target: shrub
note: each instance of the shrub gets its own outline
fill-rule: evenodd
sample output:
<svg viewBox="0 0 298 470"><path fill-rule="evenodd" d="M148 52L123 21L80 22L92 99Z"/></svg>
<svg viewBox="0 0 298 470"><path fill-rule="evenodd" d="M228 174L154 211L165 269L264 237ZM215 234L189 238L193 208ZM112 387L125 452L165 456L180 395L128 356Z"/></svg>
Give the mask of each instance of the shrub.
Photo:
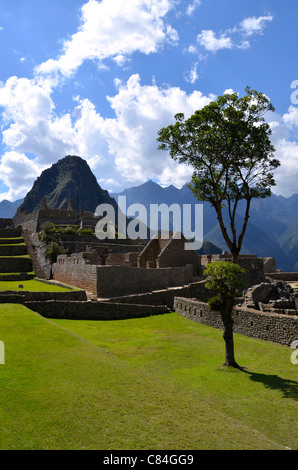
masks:
<svg viewBox="0 0 298 470"><path fill-rule="evenodd" d="M56 242L52 241L46 246L45 253L45 257L50 260L51 263L55 263L57 260L57 256L62 254L66 254L67 252L63 246Z"/></svg>

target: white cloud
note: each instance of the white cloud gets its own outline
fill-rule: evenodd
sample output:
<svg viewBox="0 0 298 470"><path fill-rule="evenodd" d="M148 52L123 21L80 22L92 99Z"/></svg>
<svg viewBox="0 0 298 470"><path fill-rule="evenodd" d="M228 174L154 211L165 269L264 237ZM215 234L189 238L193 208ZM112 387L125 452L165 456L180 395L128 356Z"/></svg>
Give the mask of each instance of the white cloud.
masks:
<svg viewBox="0 0 298 470"><path fill-rule="evenodd" d="M298 127L298 107L294 106L290 106L288 111L289 112L283 115L283 120L286 126L290 128L291 129L295 127Z"/></svg>
<svg viewBox="0 0 298 470"><path fill-rule="evenodd" d="M223 94L226 95L224 94L230 95L228 94L233 94L236 92L232 89L226 89Z"/></svg>
<svg viewBox="0 0 298 470"><path fill-rule="evenodd" d="M253 17L246 18L239 23L240 24L226 30L217 36L215 32L211 30L203 30L197 37L197 43L208 51L211 52L216 52L222 49L230 49L235 48L242 49L246 49L250 48L250 41L246 38L256 35L264 34L263 32L267 23L273 20L272 14L267 16ZM189 51L192 52L195 50L194 46L190 46Z"/></svg>
<svg viewBox="0 0 298 470"><path fill-rule="evenodd" d="M74 97L75 108L71 116L69 113L59 116L55 112L55 107L50 94L33 80L11 77L0 91L0 105L4 107L3 117L5 124L3 132L3 141L8 150L2 159L2 179L15 195L20 196L26 193L41 168L49 165L68 154L77 154L86 159L96 175L111 185L113 180L124 186L130 183L141 183L148 178L157 178L165 185L170 179L177 184L184 184L189 171L172 161L169 156L157 150L157 133L159 129L173 121L173 116L179 111L189 115L209 102L213 98L204 96L198 91L189 94L177 87L159 89L157 84L141 86L140 78L137 74L131 76L127 82L115 81L116 94L106 98L115 114L115 118L103 118L89 99L82 99L78 96ZM36 155L35 161L30 159L25 155ZM15 166L19 157L19 167ZM20 170L23 164L25 171Z"/></svg>
<svg viewBox="0 0 298 470"><path fill-rule="evenodd" d="M68 113L60 117L55 115L54 110L55 106L47 90L37 84L32 80L24 78L11 77L7 81L4 87L0 88L0 104L4 109L2 116L4 124L2 133L3 137L3 143L12 150L22 153L29 153L34 155L38 155L40 162L47 163L51 163L57 160L57 158L73 152L78 148L74 144L75 133L72 127L71 118Z"/></svg>
<svg viewBox="0 0 298 470"><path fill-rule="evenodd" d="M211 52L215 52L221 49L231 49L233 45L232 42L231 38L226 36L225 34L220 35L218 39L215 34L212 30L203 30L197 37L197 41L199 45L203 46L206 50Z"/></svg>
<svg viewBox="0 0 298 470"><path fill-rule="evenodd" d="M199 77L197 69L198 69L198 62L197 62L193 64L190 71L184 75L185 80L190 83L193 84L197 81Z"/></svg>
<svg viewBox="0 0 298 470"><path fill-rule="evenodd" d="M118 60L130 55L137 51L147 54L155 52L167 41L175 43L178 41L178 33L170 26L165 23L164 18L171 7L171 0L104 0L100 1L90 0L81 8L82 18L82 23L78 31L69 40L64 42L63 52L57 60L50 59L36 68L37 74L55 74L60 73L64 76L69 76L77 70L85 60L93 60L102 61L107 58Z"/></svg>
<svg viewBox="0 0 298 470"><path fill-rule="evenodd" d="M246 18L240 23L240 27L246 36L250 36L254 34L262 34L267 22L269 22L273 20L273 16L271 15L267 15L269 16L254 17L250 17Z"/></svg>
<svg viewBox="0 0 298 470"><path fill-rule="evenodd" d="M298 192L297 176L298 172L298 144L297 142L285 139L280 139L276 145L275 143L276 151L276 157L281 161L281 165L275 172L275 178L277 185L273 190L274 193L283 195L284 197L288 197L293 194Z"/></svg>
<svg viewBox="0 0 298 470"><path fill-rule="evenodd" d="M16 121L25 123L29 126L34 125L40 120L47 118L50 116L54 108L54 105L49 95L43 88L26 78L18 78L14 76L8 79L5 85L0 90L0 106L4 107L3 118L5 122Z"/></svg>
<svg viewBox="0 0 298 470"><path fill-rule="evenodd" d="M168 182L170 172L173 183L181 169L177 170L178 164L174 163L168 156L157 149L157 133L159 129L173 121L173 116L179 111L189 115L210 102L212 97L203 96L201 92L195 91L188 96L185 91L175 87L160 89L155 85L147 86L141 86L139 75L132 75L126 84L120 84L118 94L108 99L116 115L116 119L106 120L102 129L109 146L109 153L114 156L116 167L121 175L129 182L142 182L148 178L158 178L161 183L165 183L165 178Z"/></svg>
<svg viewBox="0 0 298 470"><path fill-rule="evenodd" d="M266 119L269 123L272 130L271 140L276 150L275 157L281 161L281 166L274 171L275 179L277 184L273 189L274 194L280 194L287 198L298 191L297 177L298 171L298 143L294 139L298 132L298 122L296 109L290 105L289 112L281 116L279 114L271 112L267 113Z"/></svg>
<svg viewBox="0 0 298 470"><path fill-rule="evenodd" d="M190 16L193 15L194 11L201 5L201 0L193 0L188 6L186 12L186 14Z"/></svg>
<svg viewBox="0 0 298 470"><path fill-rule="evenodd" d="M37 162L30 159L24 154L12 151L3 154L0 165L0 170L1 178L5 184L10 190L6 193L0 195L1 199L16 200L24 196L31 187L32 183L41 172L42 168Z"/></svg>

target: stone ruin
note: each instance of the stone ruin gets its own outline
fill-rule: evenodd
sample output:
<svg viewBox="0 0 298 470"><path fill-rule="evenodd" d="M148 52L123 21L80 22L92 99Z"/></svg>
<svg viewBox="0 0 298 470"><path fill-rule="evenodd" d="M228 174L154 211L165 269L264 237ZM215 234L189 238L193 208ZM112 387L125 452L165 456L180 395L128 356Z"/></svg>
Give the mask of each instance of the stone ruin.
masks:
<svg viewBox="0 0 298 470"><path fill-rule="evenodd" d="M265 312L293 315L298 315L298 291L293 289L290 284L285 281L277 280L279 281L267 279L267 281L248 288L244 293L244 302L242 306L246 308L251 308Z"/></svg>

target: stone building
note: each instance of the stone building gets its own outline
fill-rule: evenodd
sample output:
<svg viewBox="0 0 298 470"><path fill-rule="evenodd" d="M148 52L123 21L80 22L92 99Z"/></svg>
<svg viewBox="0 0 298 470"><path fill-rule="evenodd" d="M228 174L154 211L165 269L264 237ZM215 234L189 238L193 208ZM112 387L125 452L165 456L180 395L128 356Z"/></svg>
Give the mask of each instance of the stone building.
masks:
<svg viewBox="0 0 298 470"><path fill-rule="evenodd" d="M57 261L52 268L54 280L78 286L87 290L100 298L121 296L149 292L179 286L183 286L203 279L204 269L208 262L217 261L221 259L230 260L232 256L225 254L206 258L195 251L184 249L185 239L182 234L174 234L167 240L156 236L140 251L129 252L129 245L121 252L110 252L104 246L86 247L86 252L58 256ZM264 280L264 266L263 259L256 256L242 256L239 263L247 270L242 279L246 288Z"/></svg>

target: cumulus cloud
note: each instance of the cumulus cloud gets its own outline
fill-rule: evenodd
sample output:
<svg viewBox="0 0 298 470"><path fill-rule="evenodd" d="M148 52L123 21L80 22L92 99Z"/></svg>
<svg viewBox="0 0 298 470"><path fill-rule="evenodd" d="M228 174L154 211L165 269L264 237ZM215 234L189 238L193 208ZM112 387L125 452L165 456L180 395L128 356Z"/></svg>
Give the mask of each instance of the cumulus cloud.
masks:
<svg viewBox="0 0 298 470"><path fill-rule="evenodd" d="M298 127L298 107L296 106L290 106L288 110L288 113L285 113L283 117L283 122L284 120L285 125L291 129L296 128Z"/></svg>
<svg viewBox="0 0 298 470"><path fill-rule="evenodd" d="M179 88L175 87L160 89L155 85L147 86L141 86L139 75L135 74L131 76L127 83L121 84L117 95L108 99L116 115L116 119L106 121L105 135L109 144L109 152L115 156L115 163L116 167L126 180L132 182L141 182L148 178L158 178L160 183L165 184L169 181L171 173L172 183L184 184L186 180L181 177L177 183L177 175L181 175L182 168L178 170L178 164L174 164L168 155L157 150L157 133L159 129L173 121L173 117L178 111L183 112L187 116L209 103L215 96L204 96L199 90L189 94Z"/></svg>
<svg viewBox="0 0 298 470"><path fill-rule="evenodd" d="M33 80L11 77L0 91L0 105L4 107L3 118L5 125L3 132L3 141L9 150L2 158L2 179L15 195L18 187L18 195L27 191L41 168L49 165L68 154L77 154L86 159L100 180L105 180L111 187L112 181L117 182L114 191L121 183L123 188L130 183L141 183L148 178L158 179L162 183L174 182L178 185L184 184L189 178L190 172L172 161L169 156L157 150L157 133L159 129L173 121L174 114L179 111L189 115L211 101L212 96L207 97L197 90L189 94L177 87L160 88L155 84L143 86L139 75L134 74L124 83L119 80L115 81L115 95L107 97L108 102L115 115L115 118L103 118L89 98L74 97L74 110L72 114L68 113L58 116L50 94ZM26 155L38 156L33 162ZM17 168L16 162L19 157L20 164ZM23 164L25 172L20 170ZM21 185L18 178L23 179Z"/></svg>
<svg viewBox="0 0 298 470"><path fill-rule="evenodd" d="M56 157L76 150L74 143L74 133L72 126L70 115L66 114L60 117L55 115L54 110L55 106L48 91L31 80L24 78L11 77L7 81L4 87L0 88L0 104L4 109L2 116L4 125L3 136L3 143L10 149L23 153L30 153L38 156L40 161L44 163L52 163L58 158Z"/></svg>
<svg viewBox="0 0 298 470"><path fill-rule="evenodd" d="M276 148L276 157L281 161L281 165L275 172L275 179L277 184L275 188L273 188L273 192L279 195L283 195L284 197L288 197L293 194L298 192L297 180L298 168L298 145L296 141L284 139L280 139L275 146Z"/></svg>
<svg viewBox="0 0 298 470"><path fill-rule="evenodd" d="M42 168L37 162L30 159L25 155L14 151L11 151L4 154L2 157L0 165L0 170L1 178L5 184L9 189L6 193L0 195L1 199L16 200L23 197L30 187L31 187L32 183L41 172Z"/></svg>
<svg viewBox="0 0 298 470"><path fill-rule="evenodd" d="M104 0L100 1L90 0L81 9L82 18L79 30L68 40L64 42L63 51L58 59L50 59L40 65L36 69L37 74L55 74L59 73L65 76L71 76L85 60L94 60L101 61L110 58L122 63L124 57L132 55L136 51L146 54L154 53L166 42L176 43L178 39L178 33L171 26L166 24L164 18L171 7L171 0L112 0Z"/></svg>
<svg viewBox="0 0 298 470"><path fill-rule="evenodd" d="M120 185L135 184L141 183L149 178L156 179L162 184L174 183L181 186L188 180L191 174L190 170L172 161L168 155L163 153L157 149L157 133L160 128L169 124L178 110L188 115L210 102L213 96L207 97L197 90L189 95L178 87L170 87L161 89L156 85L142 85L139 74L133 74L126 83L116 80L117 93L107 98L115 114L115 118L104 118L97 112L93 103L89 99L79 100L76 110L77 119L74 128L76 135L76 142L81 155L88 155L88 159L94 163L94 169L100 180L107 187L113 185L116 191Z"/></svg>
<svg viewBox="0 0 298 470"><path fill-rule="evenodd" d="M275 174L276 185L273 189L273 193L287 197L298 192L297 180L298 168L298 145L296 139L298 132L298 119L297 108L290 106L288 112L281 116L277 113L269 112L266 118L272 130L271 140L276 150L275 157L280 160L281 164L279 168L275 170L274 174Z"/></svg>
<svg viewBox="0 0 298 470"><path fill-rule="evenodd" d="M240 28L246 36L250 36L256 34L263 34L263 32L267 22L269 22L273 20L273 16L271 15L266 15L268 16L253 17L249 17L244 19L240 24Z"/></svg>
<svg viewBox="0 0 298 470"><path fill-rule="evenodd" d="M223 49L230 49L235 48L242 49L246 49L250 47L250 43L248 38L257 35L263 34L263 32L267 23L273 20L273 15L268 15L266 16L255 17L255 16L246 18L237 25L217 35L213 30L204 30L199 34L197 36L197 44L205 49L209 52L216 52ZM193 51L195 46L191 45Z"/></svg>
<svg viewBox="0 0 298 470"><path fill-rule="evenodd" d="M215 33L211 30L203 30L197 37L197 41L199 45L203 46L205 49L211 52L215 52L221 49L231 49L233 45L231 37L229 37L224 33L218 37L217 38Z"/></svg>

